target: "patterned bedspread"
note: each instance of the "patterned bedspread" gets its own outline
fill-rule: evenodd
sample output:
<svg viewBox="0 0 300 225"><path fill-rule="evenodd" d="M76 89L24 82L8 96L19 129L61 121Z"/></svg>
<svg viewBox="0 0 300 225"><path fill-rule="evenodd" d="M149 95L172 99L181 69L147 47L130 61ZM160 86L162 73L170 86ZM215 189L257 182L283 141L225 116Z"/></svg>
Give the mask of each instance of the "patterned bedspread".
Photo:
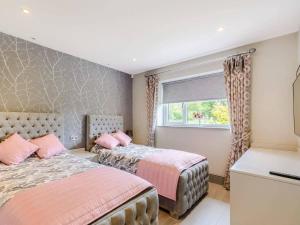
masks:
<svg viewBox="0 0 300 225"><path fill-rule="evenodd" d="M106 149L96 144L90 151L98 154L98 162L101 164L113 167L135 174L137 170L137 165L140 160L147 156L157 152L162 150L160 149L147 146L134 144L130 144L126 147L120 146L116 147L111 150L110 149Z"/></svg>
<svg viewBox="0 0 300 225"><path fill-rule="evenodd" d="M72 155L66 152L59 155L54 156L49 159L40 159L37 157L33 156L18 165L7 166L1 163L0 164L0 207L13 197L16 193L25 189L33 187L43 183L64 178L76 174L86 171L90 169L100 167L101 165L91 162L85 159L80 158Z"/></svg>
<svg viewBox="0 0 300 225"><path fill-rule="evenodd" d="M159 194L176 202L176 196L179 178L182 172L192 166L207 159L200 155L183 151L168 149L160 149L142 145L131 144L126 147L119 146L112 149L106 149L99 145L95 145L91 150L91 152L96 153L98 161L100 164L113 167L136 175L146 180L154 185L158 191Z"/></svg>
<svg viewBox="0 0 300 225"><path fill-rule="evenodd" d="M98 162L101 164L109 166L123 170L128 172L134 174L137 172L137 165L140 160L147 156L157 152L162 151L162 149L141 145L134 144L130 144L126 147L120 146L116 147L111 150L110 149L106 149L96 144L90 151L98 154Z"/></svg>

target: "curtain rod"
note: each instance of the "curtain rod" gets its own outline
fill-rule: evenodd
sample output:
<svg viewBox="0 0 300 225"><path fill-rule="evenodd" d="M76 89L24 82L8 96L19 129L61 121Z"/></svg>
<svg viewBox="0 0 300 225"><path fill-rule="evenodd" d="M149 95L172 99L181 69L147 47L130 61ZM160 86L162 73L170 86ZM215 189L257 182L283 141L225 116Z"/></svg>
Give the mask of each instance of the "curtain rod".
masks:
<svg viewBox="0 0 300 225"><path fill-rule="evenodd" d="M223 60L225 60L227 58L248 54L252 54L256 52L256 48L250 48L248 51L232 55L227 56L220 58L209 60L197 63L196 63L189 65L185 66L187 67L191 67L195 66L209 63L218 61ZM165 73L172 71L179 71L184 69L186 68L179 68L177 69L171 69L157 73L153 73L144 75L146 77L153 75L157 75Z"/></svg>
<svg viewBox="0 0 300 225"><path fill-rule="evenodd" d="M237 56L243 55L246 54L250 54L248 53L252 54L256 52L256 48L252 48L248 50L248 51L233 55L226 57L227 58Z"/></svg>

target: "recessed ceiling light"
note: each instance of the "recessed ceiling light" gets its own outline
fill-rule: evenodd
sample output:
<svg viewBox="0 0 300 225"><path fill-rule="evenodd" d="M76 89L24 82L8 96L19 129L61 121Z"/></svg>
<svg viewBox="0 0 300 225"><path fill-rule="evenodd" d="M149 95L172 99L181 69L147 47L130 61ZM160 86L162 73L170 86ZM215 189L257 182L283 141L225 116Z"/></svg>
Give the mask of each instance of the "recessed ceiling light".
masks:
<svg viewBox="0 0 300 225"><path fill-rule="evenodd" d="M133 62L137 62L135 61L138 59L134 58L132 60Z"/></svg>
<svg viewBox="0 0 300 225"><path fill-rule="evenodd" d="M219 32L225 31L224 30L224 28L222 27L220 27L216 30Z"/></svg>
<svg viewBox="0 0 300 225"><path fill-rule="evenodd" d="M23 9L23 13L28 14L31 12L27 9Z"/></svg>

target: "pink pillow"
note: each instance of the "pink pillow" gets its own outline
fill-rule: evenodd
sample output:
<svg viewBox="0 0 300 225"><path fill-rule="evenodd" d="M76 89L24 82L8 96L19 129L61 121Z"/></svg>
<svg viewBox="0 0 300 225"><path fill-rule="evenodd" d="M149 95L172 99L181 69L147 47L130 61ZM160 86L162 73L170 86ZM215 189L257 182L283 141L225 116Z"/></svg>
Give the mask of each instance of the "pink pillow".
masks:
<svg viewBox="0 0 300 225"><path fill-rule="evenodd" d="M37 152L36 152L39 157L42 158L48 158L55 155L60 153L66 149L64 146L57 137L53 134L48 134L48 135L30 140L30 142L38 146L39 148Z"/></svg>
<svg viewBox="0 0 300 225"><path fill-rule="evenodd" d="M121 143L118 140L111 135L109 134L104 134L97 138L97 141L96 139L95 143L104 147L104 148L111 149L119 145Z"/></svg>
<svg viewBox="0 0 300 225"><path fill-rule="evenodd" d="M9 137L2 142L0 144L0 161L7 165L16 164L18 164L23 161L36 151L38 150L38 146L29 142L16 133L15 133Z"/></svg>
<svg viewBox="0 0 300 225"><path fill-rule="evenodd" d="M122 146L128 146L132 140L130 137L123 132L119 130L117 133L113 133L112 136L118 140Z"/></svg>

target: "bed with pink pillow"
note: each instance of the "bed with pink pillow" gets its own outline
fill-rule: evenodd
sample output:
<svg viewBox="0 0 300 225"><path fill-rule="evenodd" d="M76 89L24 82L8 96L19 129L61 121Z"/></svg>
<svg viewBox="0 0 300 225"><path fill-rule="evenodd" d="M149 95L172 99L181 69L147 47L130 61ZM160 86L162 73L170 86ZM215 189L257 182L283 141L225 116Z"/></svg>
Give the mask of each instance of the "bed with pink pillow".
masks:
<svg viewBox="0 0 300 225"><path fill-rule="evenodd" d="M143 145L138 145L131 142L131 138L124 133L123 118L119 116L89 115L87 119L87 138L86 149L98 155L97 160L100 164L116 168L136 175L152 183L158 190L160 201L160 207L169 211L172 216L177 218L183 215L199 201L208 192L208 180L209 176L208 169L208 162L206 158L200 155L171 149L165 149L155 148Z"/></svg>
<svg viewBox="0 0 300 225"><path fill-rule="evenodd" d="M1 192L0 199L0 224L20 225L35 224L72 224L76 225L90 224L125 225L125 221L135 224L158 224L158 198L156 189L147 181L116 169L97 164L70 154L63 144L63 115L46 113L0 113L0 188Z"/></svg>

